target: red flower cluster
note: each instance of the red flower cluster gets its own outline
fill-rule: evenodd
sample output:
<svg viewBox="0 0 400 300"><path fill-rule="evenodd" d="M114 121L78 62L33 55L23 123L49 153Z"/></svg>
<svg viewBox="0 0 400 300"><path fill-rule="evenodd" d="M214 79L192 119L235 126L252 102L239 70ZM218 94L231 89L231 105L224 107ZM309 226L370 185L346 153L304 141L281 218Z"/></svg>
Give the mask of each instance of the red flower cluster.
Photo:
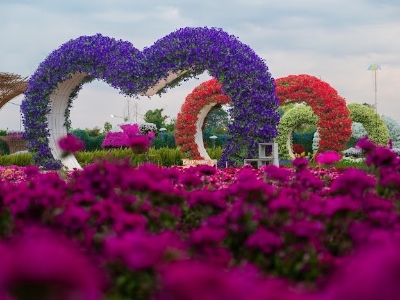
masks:
<svg viewBox="0 0 400 300"><path fill-rule="evenodd" d="M188 153L191 159L203 159L198 150L198 146L195 141L196 125L200 111L207 105L214 103L217 104L226 104L231 102L231 99L227 96L222 94L221 84L214 78L201 84L194 89L186 98L184 103L181 108L181 112L178 114L175 126L175 133L174 133L176 144L183 153Z"/></svg>
<svg viewBox="0 0 400 300"><path fill-rule="evenodd" d="M318 153L330 150L339 152L345 150L346 144L349 140L351 136L351 126L352 122L350 118L350 113L346 105L345 99L339 96L336 90L326 83L313 76L307 75L291 75L276 80L276 92L281 105L296 102L305 102L311 107L313 111L319 118L318 124L320 139Z"/></svg>
<svg viewBox="0 0 400 300"><path fill-rule="evenodd" d="M301 144L293 144L293 153L297 154L301 154L305 152L305 146Z"/></svg>

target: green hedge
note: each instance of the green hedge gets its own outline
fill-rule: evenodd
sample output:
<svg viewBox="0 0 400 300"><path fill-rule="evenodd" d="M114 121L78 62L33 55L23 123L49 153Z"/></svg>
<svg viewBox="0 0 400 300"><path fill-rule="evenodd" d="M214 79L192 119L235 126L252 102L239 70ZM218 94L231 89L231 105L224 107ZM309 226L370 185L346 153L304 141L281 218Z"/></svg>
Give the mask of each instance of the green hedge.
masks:
<svg viewBox="0 0 400 300"><path fill-rule="evenodd" d="M3 166L9 166L13 165L22 166L28 166L33 164L32 154L28 153L19 153L21 154L6 155L0 156L0 165Z"/></svg>
<svg viewBox="0 0 400 300"><path fill-rule="evenodd" d="M104 134L97 136L93 137L88 135L88 134L85 130L79 129L74 129L69 132L69 133L74 135L84 142L85 146L85 151L93 151L102 150L102 149L101 145L105 137L105 135Z"/></svg>
<svg viewBox="0 0 400 300"><path fill-rule="evenodd" d="M145 163L147 160L152 163L168 167L175 165L182 165L183 153L176 149L164 148L156 149L153 147L149 149L148 155L146 158L146 154L133 154L131 149L125 148L106 150L84 151L76 153L76 160L83 166L96 162L96 160L118 161L122 161L129 159L131 164L136 166ZM33 163L32 157L30 153L22 153L20 154L8 155L0 156L0 165L5 166L13 165L22 166L32 165ZM212 159L220 159L223 149L219 147L213 148L215 149L208 148L207 151Z"/></svg>
<svg viewBox="0 0 400 300"><path fill-rule="evenodd" d="M89 152L84 151L76 154L76 157L79 163L83 166L93 163L98 159L105 159L108 161L122 161L129 158L132 165L138 165L144 163L146 160L146 154L133 154L130 149L115 149L113 150L100 150ZM166 148L157 149L151 148L149 151L149 160L153 163L169 167L175 165L182 165L183 154L179 150ZM7 166L16 165L19 166L28 166L33 164L31 153L22 153L18 154L0 156L0 166ZM354 167L356 168L369 169L364 163L338 162L334 164L336 168L345 168ZM223 149L217 146L215 149L208 148L207 151L212 159L216 159L219 160ZM291 161L285 161L280 164L290 167L291 165ZM310 162L310 165L316 166L316 162Z"/></svg>
<svg viewBox="0 0 400 300"><path fill-rule="evenodd" d="M156 149L164 148L168 148L172 149L176 148L175 140L174 135L173 133L159 133L152 143L152 147L153 147Z"/></svg>

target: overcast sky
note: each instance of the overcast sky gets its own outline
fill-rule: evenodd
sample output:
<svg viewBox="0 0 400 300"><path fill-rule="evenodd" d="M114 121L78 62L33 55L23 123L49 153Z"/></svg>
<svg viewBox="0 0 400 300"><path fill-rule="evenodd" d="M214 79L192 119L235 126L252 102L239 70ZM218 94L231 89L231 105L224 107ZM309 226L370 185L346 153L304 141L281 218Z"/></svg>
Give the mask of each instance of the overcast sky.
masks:
<svg viewBox="0 0 400 300"><path fill-rule="evenodd" d="M138 49L143 49L171 32L184 27L218 27L235 36L253 49L266 62L273 77L278 78L290 75L307 74L320 78L330 84L349 103L374 103L374 72L366 70L371 64L378 63L383 70L377 72L377 85L378 113L388 116L400 123L400 0L290 0L282 1L258 0L149 0L145 1L131 0L0 0L0 72L16 73L22 76L31 76L43 60L63 43L83 35L92 35L96 33L129 41ZM85 128L102 127L107 120L116 126L122 119L111 118L110 114L122 116L128 99L103 82L96 81L85 86L75 101L71 113L72 128ZM185 98L196 86L211 77L204 73L198 80L193 79L159 97L142 97L138 100L131 100L132 105L137 102L139 116L150 109L163 108L166 115L176 117ZM19 105L7 104L0 110L0 129L20 130ZM11 101L16 104L20 104L23 97L19 96Z"/></svg>

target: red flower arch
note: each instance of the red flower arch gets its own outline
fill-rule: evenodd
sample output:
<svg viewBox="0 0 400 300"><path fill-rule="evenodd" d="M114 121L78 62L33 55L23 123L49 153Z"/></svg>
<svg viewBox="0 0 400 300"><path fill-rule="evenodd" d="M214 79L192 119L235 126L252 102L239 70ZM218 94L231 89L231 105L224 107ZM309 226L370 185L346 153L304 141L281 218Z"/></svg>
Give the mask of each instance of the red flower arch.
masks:
<svg viewBox="0 0 400 300"><path fill-rule="evenodd" d="M350 112L346 104L345 99L339 96L336 90L327 83L313 76L302 74L304 75L290 75L276 80L276 92L281 106L289 103L298 102L304 102L308 104L319 119L317 126L320 137L318 152L322 152L330 150L339 152L345 150L346 144L349 140L351 136L351 126L352 122L350 116Z"/></svg>
<svg viewBox="0 0 400 300"><path fill-rule="evenodd" d="M202 83L193 90L185 99L185 101L181 108L181 112L178 114L176 122L174 135L176 144L184 154L186 152L191 159L210 159L204 147L202 140L202 128L204 123L204 119L213 107L219 104L226 104L231 102L230 98L222 93L221 88L221 84L214 78Z"/></svg>
<svg viewBox="0 0 400 300"><path fill-rule="evenodd" d="M337 91L327 83L313 76L302 74L304 75L291 75L281 78L275 80L276 86L276 91L281 106L289 103L300 102L305 102L310 106L314 114L318 116L319 120L317 125L320 137L318 152L322 152L330 150L339 152L345 150L346 145L352 135L351 128L352 121L350 117L350 112L346 104L345 99L338 95ZM181 151L189 154L190 158L195 159L209 159L208 155L205 150L202 141L201 129L204 122L204 117L199 119L199 115L202 110L210 111L212 107L218 104L226 104L231 102L230 98L221 93L221 84L214 78L199 85L187 96L176 121L175 130L175 138L177 146L180 147ZM201 137L201 142L195 138L196 135Z"/></svg>

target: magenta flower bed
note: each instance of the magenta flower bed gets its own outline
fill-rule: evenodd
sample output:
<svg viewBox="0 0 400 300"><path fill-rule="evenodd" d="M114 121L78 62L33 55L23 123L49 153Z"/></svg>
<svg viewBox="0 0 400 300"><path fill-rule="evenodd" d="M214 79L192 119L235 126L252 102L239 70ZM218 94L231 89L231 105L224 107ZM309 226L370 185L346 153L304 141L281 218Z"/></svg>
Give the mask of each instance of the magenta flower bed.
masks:
<svg viewBox="0 0 400 300"><path fill-rule="evenodd" d="M102 147L107 149L112 148L131 147L134 153L141 153L145 152L150 148L152 140L156 139L153 131L146 132L142 132L137 124L124 124L120 126L123 131L121 132L108 132L103 140Z"/></svg>
<svg viewBox="0 0 400 300"><path fill-rule="evenodd" d="M10 168L19 180L11 180L8 168L0 170L1 177L0 262L0 299L33 299L33 295L44 296L35 299L320 299L396 299L400 282L400 224L399 219L400 159L387 148L373 146L365 139L359 144L366 151L370 174L354 168L338 172L332 167L321 169L309 167L307 159L298 158L293 162L294 168L280 168L269 166L259 170L248 167L219 170L209 166L163 168L148 164L135 168L125 164L97 163L72 172L66 181L54 172L40 173L36 167Z"/></svg>

